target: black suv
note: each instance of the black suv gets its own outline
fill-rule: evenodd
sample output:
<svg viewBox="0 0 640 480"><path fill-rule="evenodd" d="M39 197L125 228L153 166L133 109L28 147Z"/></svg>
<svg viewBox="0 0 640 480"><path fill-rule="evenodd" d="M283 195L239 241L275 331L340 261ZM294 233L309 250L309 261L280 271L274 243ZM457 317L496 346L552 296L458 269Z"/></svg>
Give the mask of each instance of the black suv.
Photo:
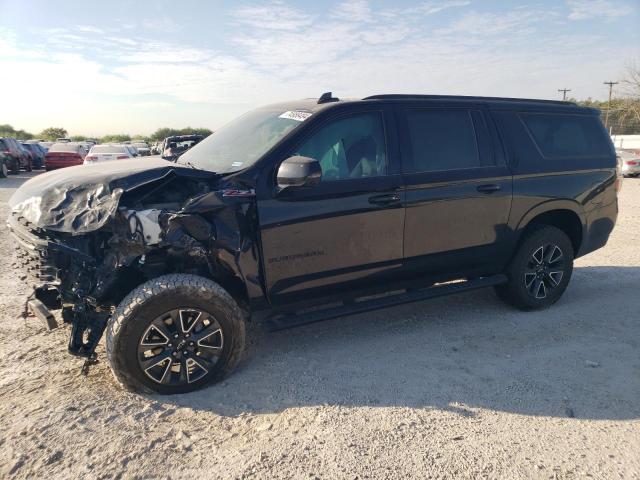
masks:
<svg viewBox="0 0 640 480"><path fill-rule="evenodd" d="M308 100L269 106L247 113L196 145L174 163L158 159L110 162L94 166L74 167L41 175L25 183L12 197L9 225L19 245L18 254L37 286L28 306L52 328L57 324L49 310L61 308L63 321L71 325L70 352L93 361L95 348L106 328L106 350L114 375L127 389L167 393L186 392L221 379L238 362L245 345L245 321L262 319L275 329L493 285L500 298L524 310L548 307L559 299L569 284L574 259L604 246L616 222L619 179L614 148L595 110L563 102L493 98L399 95L382 95L342 102L326 93L317 101Z"/></svg>
<svg viewBox="0 0 640 480"><path fill-rule="evenodd" d="M5 137L0 139L0 152L4 154L4 156L9 158L9 163L8 167L11 174L19 174L21 166L28 171L32 171L32 156L16 139Z"/></svg>

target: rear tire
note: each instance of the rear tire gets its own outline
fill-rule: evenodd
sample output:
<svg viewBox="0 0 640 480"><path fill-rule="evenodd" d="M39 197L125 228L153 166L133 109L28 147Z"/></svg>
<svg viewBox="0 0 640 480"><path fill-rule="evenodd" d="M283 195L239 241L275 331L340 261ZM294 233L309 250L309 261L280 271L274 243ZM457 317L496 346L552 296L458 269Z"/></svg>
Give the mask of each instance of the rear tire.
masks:
<svg viewBox="0 0 640 480"><path fill-rule="evenodd" d="M26 169L27 172L31 172L33 171L33 167L32 160L29 160L27 164Z"/></svg>
<svg viewBox="0 0 640 480"><path fill-rule="evenodd" d="M12 165L10 173L14 175L18 175L20 172L20 164L19 160L15 159Z"/></svg>
<svg viewBox="0 0 640 480"><path fill-rule="evenodd" d="M9 174L9 170L5 160L3 160L0 167L0 178L6 178Z"/></svg>
<svg viewBox="0 0 640 480"><path fill-rule="evenodd" d="M507 268L506 273L509 279L508 283L495 288L499 298L508 303L518 308L526 311L546 308L558 301L566 289L572 275L574 254L573 246L568 236L562 230L545 224L533 227L528 231Z"/></svg>
<svg viewBox="0 0 640 480"><path fill-rule="evenodd" d="M106 350L109 363L116 379L126 390L167 394L186 393L220 381L233 369L240 359L245 347L245 323L240 309L235 301L220 285L206 278L185 274L169 274L150 280L136 288L119 305L107 324Z"/></svg>

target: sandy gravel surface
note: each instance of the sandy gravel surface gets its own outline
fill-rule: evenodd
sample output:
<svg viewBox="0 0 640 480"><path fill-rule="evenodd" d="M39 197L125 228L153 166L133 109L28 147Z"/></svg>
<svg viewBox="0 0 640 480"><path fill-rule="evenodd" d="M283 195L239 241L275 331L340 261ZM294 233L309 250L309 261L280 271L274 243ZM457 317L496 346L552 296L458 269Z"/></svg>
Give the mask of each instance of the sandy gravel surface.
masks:
<svg viewBox="0 0 640 480"><path fill-rule="evenodd" d="M0 260L0 478L298 478L302 479L515 478L563 479L567 478L640 479L640 180L627 179L621 193L619 222L607 247L578 261L572 282L564 298L551 310L524 314L501 304L490 289L331 321L276 334L252 327L248 354L234 375L223 384L192 394L170 397L132 395L119 390L104 361L92 369L88 377L80 377L80 361L66 354L67 328L46 333L35 318L19 318L26 293L11 267L11 240L3 224L0 233L5 253ZM0 218L7 218L7 199L27 175L0 180Z"/></svg>

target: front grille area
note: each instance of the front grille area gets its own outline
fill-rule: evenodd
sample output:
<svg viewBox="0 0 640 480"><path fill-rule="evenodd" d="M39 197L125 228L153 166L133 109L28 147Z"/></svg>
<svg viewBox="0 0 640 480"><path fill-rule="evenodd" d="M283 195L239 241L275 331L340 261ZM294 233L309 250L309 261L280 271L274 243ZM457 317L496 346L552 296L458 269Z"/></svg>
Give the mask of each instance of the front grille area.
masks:
<svg viewBox="0 0 640 480"><path fill-rule="evenodd" d="M18 217L14 214L9 218L8 226L15 241L14 245L16 260L16 267L22 272L21 277L31 286L37 287L44 284L53 285L58 285L60 282L60 272L57 267L56 258L59 254L52 252L49 247L49 241L45 236L23 219Z"/></svg>

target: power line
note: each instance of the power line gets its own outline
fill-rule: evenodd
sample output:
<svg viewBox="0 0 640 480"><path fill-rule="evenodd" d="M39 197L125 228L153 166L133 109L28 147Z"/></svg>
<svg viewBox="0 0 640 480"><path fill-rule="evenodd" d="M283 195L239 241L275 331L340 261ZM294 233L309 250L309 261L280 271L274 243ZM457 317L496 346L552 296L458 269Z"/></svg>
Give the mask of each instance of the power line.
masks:
<svg viewBox="0 0 640 480"><path fill-rule="evenodd" d="M605 82L602 84L609 85L609 94L608 105L605 117L605 128L608 128L608 124L609 112L611 108L611 104L612 96L613 86L618 84L620 82L607 81L609 82Z"/></svg>
<svg viewBox="0 0 640 480"><path fill-rule="evenodd" d="M566 101L567 92L571 92L573 90L566 88L562 89L558 89L558 92L562 92L563 94L563 101Z"/></svg>

